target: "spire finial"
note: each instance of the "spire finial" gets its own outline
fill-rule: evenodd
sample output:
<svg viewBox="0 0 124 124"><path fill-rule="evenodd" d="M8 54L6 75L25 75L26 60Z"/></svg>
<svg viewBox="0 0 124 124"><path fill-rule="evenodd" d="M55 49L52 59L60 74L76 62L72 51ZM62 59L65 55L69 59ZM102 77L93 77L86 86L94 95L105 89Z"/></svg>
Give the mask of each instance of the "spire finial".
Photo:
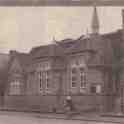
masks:
<svg viewBox="0 0 124 124"><path fill-rule="evenodd" d="M57 46L58 42L55 38L55 36L53 36L52 40L53 44L56 44Z"/></svg>
<svg viewBox="0 0 124 124"><path fill-rule="evenodd" d="M96 3L94 3L94 6L92 7L94 7L92 19L92 24L91 25L93 35L94 34L98 34L99 32L99 21L97 12Z"/></svg>

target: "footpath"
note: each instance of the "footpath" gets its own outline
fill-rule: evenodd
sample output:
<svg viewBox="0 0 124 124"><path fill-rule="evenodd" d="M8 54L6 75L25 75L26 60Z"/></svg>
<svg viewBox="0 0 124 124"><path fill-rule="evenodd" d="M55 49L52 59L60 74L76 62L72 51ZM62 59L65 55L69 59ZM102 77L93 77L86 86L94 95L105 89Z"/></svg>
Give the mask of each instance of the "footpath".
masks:
<svg viewBox="0 0 124 124"><path fill-rule="evenodd" d="M111 123L120 124L124 124L124 115L110 115L112 114L109 115L103 114L99 115L101 114L91 113L93 114L87 113L82 114L78 115L80 114L75 114L69 118L68 117L66 114L52 114L48 113L44 114L42 113L40 114L36 114L35 117L37 117L49 119L59 119L70 120L68 119L72 120L87 121L94 122L98 122Z"/></svg>
<svg viewBox="0 0 124 124"><path fill-rule="evenodd" d="M98 122L96 123L103 122L105 124L105 123L114 124L112 123L117 124L124 124L124 114L110 114L112 113L108 114L105 114L91 113L74 114L70 117L69 117L65 114L61 114L49 113L45 113L29 112L19 112L15 111L17 112L13 111L0 111L0 115L13 115L17 114L21 116L30 116L38 118L47 119L57 119L72 120L84 121L93 122Z"/></svg>

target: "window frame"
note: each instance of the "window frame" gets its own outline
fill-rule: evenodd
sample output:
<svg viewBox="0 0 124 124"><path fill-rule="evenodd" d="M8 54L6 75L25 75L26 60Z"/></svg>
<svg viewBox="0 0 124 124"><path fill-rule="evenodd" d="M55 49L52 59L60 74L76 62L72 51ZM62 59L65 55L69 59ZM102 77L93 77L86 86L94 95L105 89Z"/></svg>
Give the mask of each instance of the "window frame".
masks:
<svg viewBox="0 0 124 124"><path fill-rule="evenodd" d="M21 84L20 80L14 80L10 82L10 87L9 94L12 95L21 95Z"/></svg>
<svg viewBox="0 0 124 124"><path fill-rule="evenodd" d="M80 88L86 88L87 81L86 78L86 73L85 68L81 67L80 66L79 71L80 75L79 73L80 77ZM82 68L83 70L84 71L81 70Z"/></svg>
<svg viewBox="0 0 124 124"><path fill-rule="evenodd" d="M52 88L51 85L49 85L49 83L51 84L51 82L48 81L51 81L51 73L50 73L50 70L48 69L44 71L44 74L45 76L44 76L45 88L46 90L50 90ZM48 87L48 86L50 86Z"/></svg>
<svg viewBox="0 0 124 124"><path fill-rule="evenodd" d="M100 84L94 84L90 86L90 93L97 94L101 94L102 92L102 85ZM91 88L92 88L95 87L95 92L91 92ZM100 92L98 92L98 87L96 86L100 86Z"/></svg>
<svg viewBox="0 0 124 124"><path fill-rule="evenodd" d="M43 71L41 69L38 73L38 77L39 87L40 93L43 89Z"/></svg>
<svg viewBox="0 0 124 124"><path fill-rule="evenodd" d="M72 67L71 70L71 88L77 88L77 68L76 67ZM76 69L76 72L72 73L73 69ZM75 79L75 81L72 80L73 76ZM75 86L73 86L73 83L75 83Z"/></svg>

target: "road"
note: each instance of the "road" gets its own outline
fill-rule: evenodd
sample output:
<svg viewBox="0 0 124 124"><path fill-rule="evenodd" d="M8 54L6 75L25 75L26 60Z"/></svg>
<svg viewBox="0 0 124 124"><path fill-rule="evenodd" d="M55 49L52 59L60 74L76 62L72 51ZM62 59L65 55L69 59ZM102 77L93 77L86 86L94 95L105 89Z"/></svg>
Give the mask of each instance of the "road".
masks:
<svg viewBox="0 0 124 124"><path fill-rule="evenodd" d="M71 120L55 119L47 119L39 117L34 116L30 114L18 113L4 112L0 112L0 124L114 124L112 123L97 122L93 122L91 121L92 122L85 121L75 120Z"/></svg>

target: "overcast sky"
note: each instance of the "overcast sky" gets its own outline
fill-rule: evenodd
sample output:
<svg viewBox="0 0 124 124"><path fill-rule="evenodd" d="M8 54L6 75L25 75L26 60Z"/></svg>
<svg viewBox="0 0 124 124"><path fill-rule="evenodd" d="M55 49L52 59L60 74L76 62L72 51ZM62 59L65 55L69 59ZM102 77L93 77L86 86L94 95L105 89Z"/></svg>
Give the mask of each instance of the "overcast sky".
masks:
<svg viewBox="0 0 124 124"><path fill-rule="evenodd" d="M66 38L77 38L81 35L86 33L87 27L90 33L91 30L90 26L91 24L91 20L93 11L93 7L0 7L0 52L7 52L11 49L15 49L22 52L28 52L32 47L36 46L50 43L55 36L56 40L60 40ZM101 33L105 33L115 31L118 29L122 27L122 20L121 11L124 7L97 7L100 24L100 31Z"/></svg>

